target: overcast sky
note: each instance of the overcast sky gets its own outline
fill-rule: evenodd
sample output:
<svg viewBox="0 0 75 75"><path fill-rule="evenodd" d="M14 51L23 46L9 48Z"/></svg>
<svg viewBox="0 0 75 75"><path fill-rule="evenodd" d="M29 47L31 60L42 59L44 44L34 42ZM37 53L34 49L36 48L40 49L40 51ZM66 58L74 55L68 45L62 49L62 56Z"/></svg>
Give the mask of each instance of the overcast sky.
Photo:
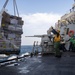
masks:
<svg viewBox="0 0 75 75"><path fill-rule="evenodd" d="M34 41L39 41L40 43L40 39L38 38L27 38L24 36L39 35L46 34L48 29L49 29L50 26L54 26L56 22L60 19L61 16L68 12L70 8L71 8L73 3L74 3L74 0L16 0L20 16L22 17L24 21L23 30L22 41L22 45L32 45ZM10 14L13 14L13 0L9 0L9 2L6 8ZM3 5L6 0L0 0L0 10L1 10Z"/></svg>

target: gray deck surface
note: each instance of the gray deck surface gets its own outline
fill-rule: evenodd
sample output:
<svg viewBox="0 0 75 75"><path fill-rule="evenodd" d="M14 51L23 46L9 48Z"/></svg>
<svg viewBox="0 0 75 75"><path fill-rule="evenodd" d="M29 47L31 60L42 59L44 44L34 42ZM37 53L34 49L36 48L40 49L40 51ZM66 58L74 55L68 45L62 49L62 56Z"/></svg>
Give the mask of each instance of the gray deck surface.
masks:
<svg viewBox="0 0 75 75"><path fill-rule="evenodd" d="M0 75L75 75L75 53L69 53L67 52L66 54L65 52L61 58L57 58L53 56L48 56L40 57L42 56L34 57L30 58L30 57L25 58L25 60L21 61L20 61L18 66L13 66L13 64L9 66L4 67L0 67Z"/></svg>

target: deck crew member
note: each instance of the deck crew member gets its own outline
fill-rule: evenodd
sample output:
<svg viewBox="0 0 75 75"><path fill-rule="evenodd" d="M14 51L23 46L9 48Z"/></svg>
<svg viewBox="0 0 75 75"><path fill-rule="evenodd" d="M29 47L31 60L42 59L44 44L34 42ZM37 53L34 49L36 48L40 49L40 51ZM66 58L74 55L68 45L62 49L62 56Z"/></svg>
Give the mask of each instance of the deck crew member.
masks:
<svg viewBox="0 0 75 75"><path fill-rule="evenodd" d="M66 50L65 45L65 41L63 37L61 37L60 42L60 50L63 50L65 53Z"/></svg>
<svg viewBox="0 0 75 75"><path fill-rule="evenodd" d="M72 30L69 31L69 36L72 37L68 40L70 41L70 45L69 50L71 51L75 51L75 40L74 31Z"/></svg>
<svg viewBox="0 0 75 75"><path fill-rule="evenodd" d="M60 57L61 56L60 51L60 33L59 35L60 31L59 32L58 30L56 35L55 33L54 42L55 54L56 57Z"/></svg>

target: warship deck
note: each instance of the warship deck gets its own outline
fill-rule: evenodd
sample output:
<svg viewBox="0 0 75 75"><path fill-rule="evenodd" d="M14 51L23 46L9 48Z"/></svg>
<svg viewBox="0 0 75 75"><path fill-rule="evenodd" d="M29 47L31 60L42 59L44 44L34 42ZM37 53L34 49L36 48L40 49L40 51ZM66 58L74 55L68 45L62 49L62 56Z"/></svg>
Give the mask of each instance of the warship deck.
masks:
<svg viewBox="0 0 75 75"><path fill-rule="evenodd" d="M25 58L21 61L18 62L18 66L14 66L14 64L13 64L6 66L0 67L0 75L75 75L75 53L69 52L64 52L61 58L54 57L53 55L47 56L42 56L44 57L40 56L33 56L32 58L30 57Z"/></svg>

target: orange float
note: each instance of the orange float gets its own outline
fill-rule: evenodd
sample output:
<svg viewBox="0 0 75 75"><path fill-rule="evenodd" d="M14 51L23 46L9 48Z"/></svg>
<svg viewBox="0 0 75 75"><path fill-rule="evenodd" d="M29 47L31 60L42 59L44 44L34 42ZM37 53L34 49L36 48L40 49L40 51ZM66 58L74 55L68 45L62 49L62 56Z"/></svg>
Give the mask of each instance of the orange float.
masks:
<svg viewBox="0 0 75 75"><path fill-rule="evenodd" d="M69 36L71 36L71 32L74 36L74 30L70 30L68 33Z"/></svg>

